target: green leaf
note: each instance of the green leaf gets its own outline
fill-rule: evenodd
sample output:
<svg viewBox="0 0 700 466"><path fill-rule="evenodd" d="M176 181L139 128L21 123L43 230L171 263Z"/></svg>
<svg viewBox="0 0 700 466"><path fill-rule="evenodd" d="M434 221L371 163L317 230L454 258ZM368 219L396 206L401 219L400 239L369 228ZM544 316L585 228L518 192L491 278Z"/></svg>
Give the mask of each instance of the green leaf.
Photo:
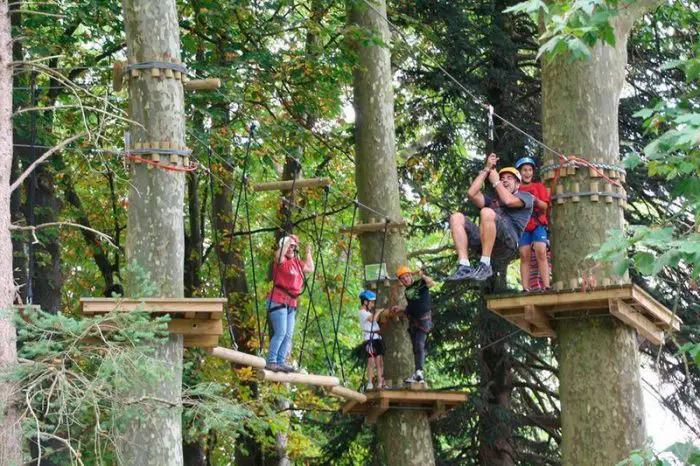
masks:
<svg viewBox="0 0 700 466"><path fill-rule="evenodd" d="M619 276L623 276L628 269L629 269L632 264L632 261L626 258L625 259L615 262L613 266L613 271L615 275Z"/></svg>
<svg viewBox="0 0 700 466"><path fill-rule="evenodd" d="M655 110L647 108L644 108L634 113L632 116L636 118L646 119L652 116Z"/></svg>
<svg viewBox="0 0 700 466"><path fill-rule="evenodd" d="M626 168L630 170L632 170L641 165L643 161L642 160L638 153L634 152L629 154L625 157L625 158L623 162Z"/></svg>
<svg viewBox="0 0 700 466"><path fill-rule="evenodd" d="M592 56L589 48L584 42L577 38L571 38L567 43L568 48L576 59L588 59Z"/></svg>
<svg viewBox="0 0 700 466"><path fill-rule="evenodd" d="M651 275L654 270L655 264L655 259L654 255L646 252L641 252L634 255L635 268L641 273L645 275Z"/></svg>

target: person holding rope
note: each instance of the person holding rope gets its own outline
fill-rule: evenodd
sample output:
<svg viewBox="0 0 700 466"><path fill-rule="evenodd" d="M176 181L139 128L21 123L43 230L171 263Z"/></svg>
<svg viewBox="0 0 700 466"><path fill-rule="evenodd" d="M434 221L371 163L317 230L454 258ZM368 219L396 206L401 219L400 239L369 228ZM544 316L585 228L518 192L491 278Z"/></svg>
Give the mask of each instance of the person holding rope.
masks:
<svg viewBox="0 0 700 466"><path fill-rule="evenodd" d="M514 256L518 248L518 241L530 218L534 202L534 196L530 193L518 191L522 177L516 168L508 167L495 171L498 160L497 154L489 154L485 167L473 181L468 191L469 198L480 211L480 226L475 225L461 213L453 213L450 218L450 228L459 262L458 268L454 274L445 279L450 281L471 280L482 283L494 274L491 265L492 253L495 260L508 260ZM468 246L481 247L481 259L475 268L471 268L468 256ZM481 191L487 179L495 191L495 196L484 196Z"/></svg>
<svg viewBox="0 0 700 466"><path fill-rule="evenodd" d="M534 248L537 266L543 290L550 289L549 265L547 256L548 234L547 228L548 222L547 211L551 197L543 183L533 181L536 167L535 161L529 157L523 157L517 161L515 166L519 171L522 178L522 183L519 188L519 192L528 192L534 196L534 204L531 216L519 240L520 268L523 291L527 292L531 290L530 275L531 252Z"/></svg>
<svg viewBox="0 0 700 466"><path fill-rule="evenodd" d="M296 255L299 244L299 238L293 234L280 239L277 250L273 259L273 287L268 296L267 303L268 317L273 333L269 343L267 357L266 369L277 372L294 372L293 367L286 365L285 360L291 348L294 330L297 301L303 290L304 282L304 274L314 272L314 263L310 245L306 245L305 258L302 262Z"/></svg>
<svg viewBox="0 0 700 466"><path fill-rule="evenodd" d="M425 352L427 337L433 327L431 311L431 303L429 289L436 283L421 270L418 279L414 279L414 274L405 265L398 268L396 275L399 281L404 287L404 293L407 303L405 310L393 305L391 309L392 314L402 313L409 319L409 330L413 351L416 372L403 381L408 384L424 382L423 367L425 359Z"/></svg>
<svg viewBox="0 0 700 466"><path fill-rule="evenodd" d="M383 365L384 345L380 333L380 329L378 321L384 310L375 310L376 298L376 294L369 290L364 290L359 294L360 304L360 309L358 314L361 328L363 333L363 347L368 356L367 377L366 391L374 389L373 381L375 369L377 376L377 389L388 388L384 383L383 374Z"/></svg>

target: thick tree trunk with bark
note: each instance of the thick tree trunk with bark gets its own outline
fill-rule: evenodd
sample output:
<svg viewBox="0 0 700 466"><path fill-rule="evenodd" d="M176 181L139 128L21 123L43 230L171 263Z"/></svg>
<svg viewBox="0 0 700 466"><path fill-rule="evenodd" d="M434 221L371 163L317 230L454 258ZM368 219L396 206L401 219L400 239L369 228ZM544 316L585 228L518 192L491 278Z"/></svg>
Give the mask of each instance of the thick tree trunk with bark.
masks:
<svg viewBox="0 0 700 466"><path fill-rule="evenodd" d="M148 169L145 164L131 164L126 255L129 271L126 293L130 297L142 293L141 284L135 279L134 267L147 272L151 283L156 286L158 297L183 297L184 249L183 207L185 182L185 174L157 168ZM152 385L144 384L131 394L159 399L136 408L138 416L130 418L118 446L121 462L125 464L156 465L183 465L181 429L181 396L183 341L181 335L171 335L169 343L157 346L154 357L171 369L169 376ZM152 77L149 70L143 70L140 77L129 79L130 107L130 118L142 126L134 124L131 128L132 143L156 141L168 141L176 147L184 147L184 115L183 88L180 80ZM153 61L180 62L180 44L177 11L175 0L122 0L126 32L128 55L138 63Z"/></svg>
<svg viewBox="0 0 700 466"><path fill-rule="evenodd" d="M10 18L8 11L8 1L0 0L0 371L4 372L17 363L16 340L16 333L11 314L15 289L13 279L13 251L10 232L11 219L10 208L10 178L12 162L12 87L12 48ZM22 465L21 448L21 438L18 409L14 402L15 388L13 383L0 380L0 465Z"/></svg>
<svg viewBox="0 0 700 466"><path fill-rule="evenodd" d="M643 446L646 433L639 369L639 357L635 330L610 317L559 320L555 329L558 333L563 440L562 445L563 465L583 465L614 464L629 454L631 450ZM617 42L615 47L599 44L593 48L591 60L574 62L566 57L558 58L551 62L545 59L542 66L543 94L542 120L545 143L565 154L576 154L589 160L609 164L619 164L618 102L624 80L627 36L634 21L651 2L638 2L622 10L614 22ZM554 282L562 281L566 287L584 271L592 270L600 284L603 278L611 278L609 268L595 267L584 258L603 242L608 230L623 227L623 212L617 202L606 203L602 197L599 202L592 202L590 197L582 197L579 203L568 202L554 206L552 226ZM573 190L573 183L578 183L583 191L588 191L591 181L599 181L601 190L608 190L599 178L589 178L589 169L579 169L575 176L569 176L562 180L565 192Z"/></svg>
<svg viewBox="0 0 700 466"><path fill-rule="evenodd" d="M395 146L394 107L389 48L390 36L386 22L372 9L361 3L349 2L352 24L378 35L386 46L359 42L353 44L357 57L357 63L354 73L354 105L356 116L356 179L359 201L393 220L399 220L401 216ZM431 465L435 462L430 428L427 414L419 411L389 410L379 418L377 428L383 454L384 463L390 465ZM385 377L395 383L410 375L414 369L412 351L405 320L395 320L388 323L382 334L386 344L385 365ZM382 248L388 271L392 271L406 262L405 242L399 234L389 234L383 246L384 232L364 234L360 236L363 264L378 264L382 259ZM378 307L386 305L390 294L389 288L380 286L378 290ZM386 3L381 0L371 4L386 17ZM361 218L365 221L376 214L361 208Z"/></svg>

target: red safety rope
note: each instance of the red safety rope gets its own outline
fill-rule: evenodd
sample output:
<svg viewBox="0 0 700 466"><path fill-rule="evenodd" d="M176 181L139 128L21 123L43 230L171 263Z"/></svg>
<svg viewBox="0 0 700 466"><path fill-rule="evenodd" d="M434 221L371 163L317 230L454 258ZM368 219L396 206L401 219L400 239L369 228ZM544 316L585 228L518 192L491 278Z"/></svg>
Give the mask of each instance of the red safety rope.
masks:
<svg viewBox="0 0 700 466"><path fill-rule="evenodd" d="M192 172L196 170L199 166L196 162L187 167L182 167L172 166L168 164L165 164L158 162L145 158L134 155L129 154L125 154L125 158L132 160L145 163L156 167L171 171L180 172Z"/></svg>

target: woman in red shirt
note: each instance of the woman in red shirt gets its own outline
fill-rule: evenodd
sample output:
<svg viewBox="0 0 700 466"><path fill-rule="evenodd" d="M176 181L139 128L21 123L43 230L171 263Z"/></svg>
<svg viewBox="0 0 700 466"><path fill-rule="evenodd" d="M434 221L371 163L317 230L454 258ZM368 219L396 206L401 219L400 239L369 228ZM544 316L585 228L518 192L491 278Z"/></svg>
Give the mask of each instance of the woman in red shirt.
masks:
<svg viewBox="0 0 700 466"><path fill-rule="evenodd" d="M273 333L268 349L266 368L273 371L292 372L293 368L284 363L291 346L294 332L295 316L298 296L302 293L304 282L304 274L314 272L314 266L311 249L307 244L306 255L304 262L295 256L299 243L298 237L293 235L280 238L279 247L273 259L273 287L268 295L267 302L268 317Z"/></svg>
<svg viewBox="0 0 700 466"><path fill-rule="evenodd" d="M535 251L537 265L543 287L547 290L550 286L550 276L547 252L548 233L547 228L548 221L547 214L550 198L546 188L541 182L534 182L535 162L531 157L523 157L517 161L515 165L523 178L518 191L530 192L535 198L532 214L519 241L520 265L523 291L530 291L530 272L531 250Z"/></svg>

